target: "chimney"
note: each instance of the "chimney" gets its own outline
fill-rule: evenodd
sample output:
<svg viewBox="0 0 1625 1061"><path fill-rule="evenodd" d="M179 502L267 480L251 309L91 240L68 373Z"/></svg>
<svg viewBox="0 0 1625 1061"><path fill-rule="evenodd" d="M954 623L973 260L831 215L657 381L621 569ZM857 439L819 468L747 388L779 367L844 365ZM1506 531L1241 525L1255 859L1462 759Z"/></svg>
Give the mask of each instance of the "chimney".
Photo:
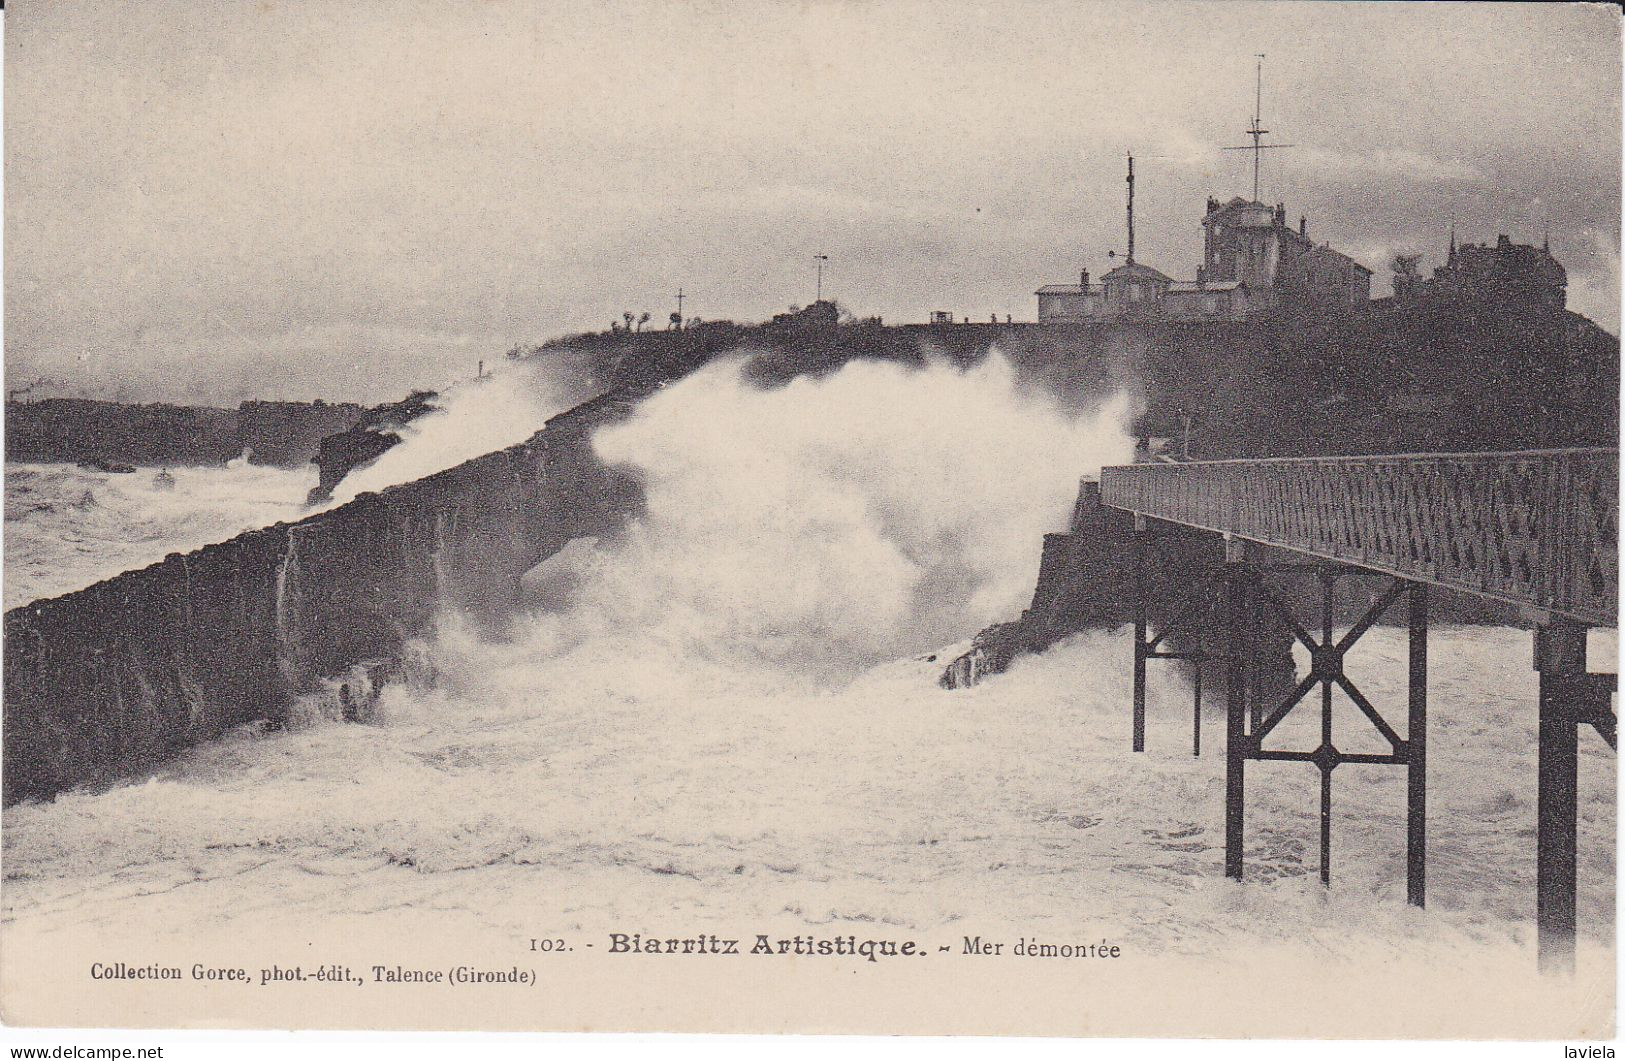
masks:
<svg viewBox="0 0 1625 1061"><path fill-rule="evenodd" d="M1505 249L1510 247L1510 240L1508 235L1504 234L1498 235L1497 246L1498 250Z"/></svg>
<svg viewBox="0 0 1625 1061"><path fill-rule="evenodd" d="M1307 237L1307 225L1306 216L1300 215L1300 219L1299 232L1300 236Z"/></svg>
<svg viewBox="0 0 1625 1061"><path fill-rule="evenodd" d="M1086 295L1089 283L1089 272L1087 269L1083 269L1080 274L1080 287Z"/></svg>
<svg viewBox="0 0 1625 1061"><path fill-rule="evenodd" d="M1219 203L1217 199L1211 196L1209 196L1207 200L1206 212L1209 214L1216 212L1219 208Z"/></svg>

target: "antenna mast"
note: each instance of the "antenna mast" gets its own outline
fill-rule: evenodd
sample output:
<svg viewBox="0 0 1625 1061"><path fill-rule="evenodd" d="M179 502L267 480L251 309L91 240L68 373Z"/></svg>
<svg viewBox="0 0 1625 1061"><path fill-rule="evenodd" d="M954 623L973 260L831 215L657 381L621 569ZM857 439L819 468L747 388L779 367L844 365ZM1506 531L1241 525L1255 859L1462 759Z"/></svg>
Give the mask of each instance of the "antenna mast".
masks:
<svg viewBox="0 0 1625 1061"><path fill-rule="evenodd" d="M1253 201L1259 201L1260 189L1260 168L1261 152L1265 150L1290 148L1296 145L1288 144L1264 144L1260 141L1269 131L1262 126L1261 115L1261 93L1263 52L1256 54L1255 109L1251 124L1246 131L1253 143L1249 146L1223 148L1224 151L1249 150L1253 152Z"/></svg>
<svg viewBox="0 0 1625 1061"><path fill-rule="evenodd" d="M1127 254L1127 264L1134 265L1134 159L1131 151L1127 156Z"/></svg>
<svg viewBox="0 0 1625 1061"><path fill-rule="evenodd" d="M1255 77L1255 109L1251 129L1254 147L1254 172L1253 199L1257 202L1259 194L1259 185L1260 137L1266 132L1261 125L1261 82L1263 53L1258 53Z"/></svg>

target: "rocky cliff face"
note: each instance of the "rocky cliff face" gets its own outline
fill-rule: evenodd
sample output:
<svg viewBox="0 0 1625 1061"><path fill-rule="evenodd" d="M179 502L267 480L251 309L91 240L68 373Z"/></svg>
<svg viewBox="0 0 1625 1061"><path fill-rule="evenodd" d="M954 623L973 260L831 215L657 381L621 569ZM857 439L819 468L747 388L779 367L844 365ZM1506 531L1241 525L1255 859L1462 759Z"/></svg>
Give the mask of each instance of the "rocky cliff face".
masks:
<svg viewBox="0 0 1625 1061"><path fill-rule="evenodd" d="M97 459L143 465L184 464L220 464L240 454L237 414L234 410L159 404L135 405L76 399L49 399L33 402L7 402L5 430L6 460L72 463Z"/></svg>
<svg viewBox="0 0 1625 1061"><path fill-rule="evenodd" d="M314 402L245 401L238 408L238 433L239 451L248 451L251 463L291 467L311 463L323 439L351 428L365 414L362 406L352 403L327 403L319 400Z"/></svg>
<svg viewBox="0 0 1625 1061"><path fill-rule="evenodd" d="M1182 438L1189 422L1192 456L1213 458L1618 445L1619 438L1619 340L1575 313L1460 297L1393 302L1230 323L966 324L882 326L872 322L799 329L712 324L691 332L622 333L572 337L557 346L593 350L608 377L648 382L680 375L720 352L742 348L754 351L751 378L766 385L832 370L852 358L881 358L916 364L931 356L966 365L997 347L1025 381L1073 407L1087 408L1125 387L1141 398L1138 434Z"/></svg>
<svg viewBox="0 0 1625 1061"><path fill-rule="evenodd" d="M1041 652L1073 633L1092 628L1111 628L1134 622L1137 587L1134 565L1134 529L1131 515L1100 505L1097 482L1084 481L1067 533L1045 534L1032 603L1015 621L993 625L976 636L970 651L948 664L940 683L949 688L965 687L1004 670L1019 655ZM1197 608L1217 608L1220 600L1216 587L1204 584L1204 578L1223 558L1214 538L1172 527L1159 528L1155 550L1144 570L1144 588L1154 626L1160 628ZM1271 644L1280 649L1279 631L1271 631ZM1175 639L1183 647L1193 647L1192 638Z"/></svg>
<svg viewBox="0 0 1625 1061"><path fill-rule="evenodd" d="M320 440L313 457L319 472L318 485L311 490L308 499L312 504L332 498L335 486L350 472L375 460L401 441L400 431L403 426L433 411L437 394L431 391L414 391L401 401L377 406L362 412L346 427Z"/></svg>
<svg viewBox="0 0 1625 1061"><path fill-rule="evenodd" d="M598 462L589 443L593 427L626 414L638 395L621 392L558 416L531 440L418 481L373 494L293 524L280 524L122 575L79 592L13 609L5 615L4 800L47 798L67 788L130 775L245 721L285 722L297 702L339 681L341 698L367 694L410 638L426 630L439 606L496 609L510 602L524 572L576 537L611 531L642 503L638 485Z"/></svg>

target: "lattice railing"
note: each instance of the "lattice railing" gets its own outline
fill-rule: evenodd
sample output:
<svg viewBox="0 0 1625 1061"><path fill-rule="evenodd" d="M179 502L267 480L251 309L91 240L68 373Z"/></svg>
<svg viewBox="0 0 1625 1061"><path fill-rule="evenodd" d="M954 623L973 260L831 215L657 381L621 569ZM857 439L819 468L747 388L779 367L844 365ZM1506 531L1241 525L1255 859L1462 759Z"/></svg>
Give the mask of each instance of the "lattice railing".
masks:
<svg viewBox="0 0 1625 1061"><path fill-rule="evenodd" d="M1615 626L1617 612L1619 460L1618 450L1579 449L1501 453L1437 454L1129 465L1102 469L1101 496L1104 505L1485 596L1531 605L1599 625Z"/></svg>

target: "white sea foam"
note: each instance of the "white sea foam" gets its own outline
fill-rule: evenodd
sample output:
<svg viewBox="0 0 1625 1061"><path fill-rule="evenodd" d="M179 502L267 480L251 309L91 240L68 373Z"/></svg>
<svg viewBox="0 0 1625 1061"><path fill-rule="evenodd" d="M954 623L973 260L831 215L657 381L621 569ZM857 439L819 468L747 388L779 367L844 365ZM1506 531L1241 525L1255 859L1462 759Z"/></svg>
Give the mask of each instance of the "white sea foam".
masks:
<svg viewBox="0 0 1625 1061"><path fill-rule="evenodd" d="M315 481L314 467L287 469L239 464L229 467L177 467L169 470L175 484L169 488L156 483L156 471L148 467L126 475L96 472L65 464L6 464L5 473L4 606L8 608L43 597L70 592L123 571L160 561L170 552L183 552L226 540L243 531L301 517L303 498Z"/></svg>
<svg viewBox="0 0 1625 1061"><path fill-rule="evenodd" d="M550 565L569 568L579 589L566 608L529 619L521 636L540 659L575 649L654 662L667 674L703 660L827 678L932 648L1019 612L1032 590L1041 535L1065 527L1080 475L1132 455L1132 443L1123 430L1128 399L1120 395L1089 416L1068 417L1040 393L1022 393L1011 366L996 353L968 370L939 363L920 369L882 361L856 361L826 379L800 378L778 389L760 390L741 380L739 360L720 361L653 396L629 422L599 431L594 443L602 460L634 469L645 487L646 513L615 540Z"/></svg>

